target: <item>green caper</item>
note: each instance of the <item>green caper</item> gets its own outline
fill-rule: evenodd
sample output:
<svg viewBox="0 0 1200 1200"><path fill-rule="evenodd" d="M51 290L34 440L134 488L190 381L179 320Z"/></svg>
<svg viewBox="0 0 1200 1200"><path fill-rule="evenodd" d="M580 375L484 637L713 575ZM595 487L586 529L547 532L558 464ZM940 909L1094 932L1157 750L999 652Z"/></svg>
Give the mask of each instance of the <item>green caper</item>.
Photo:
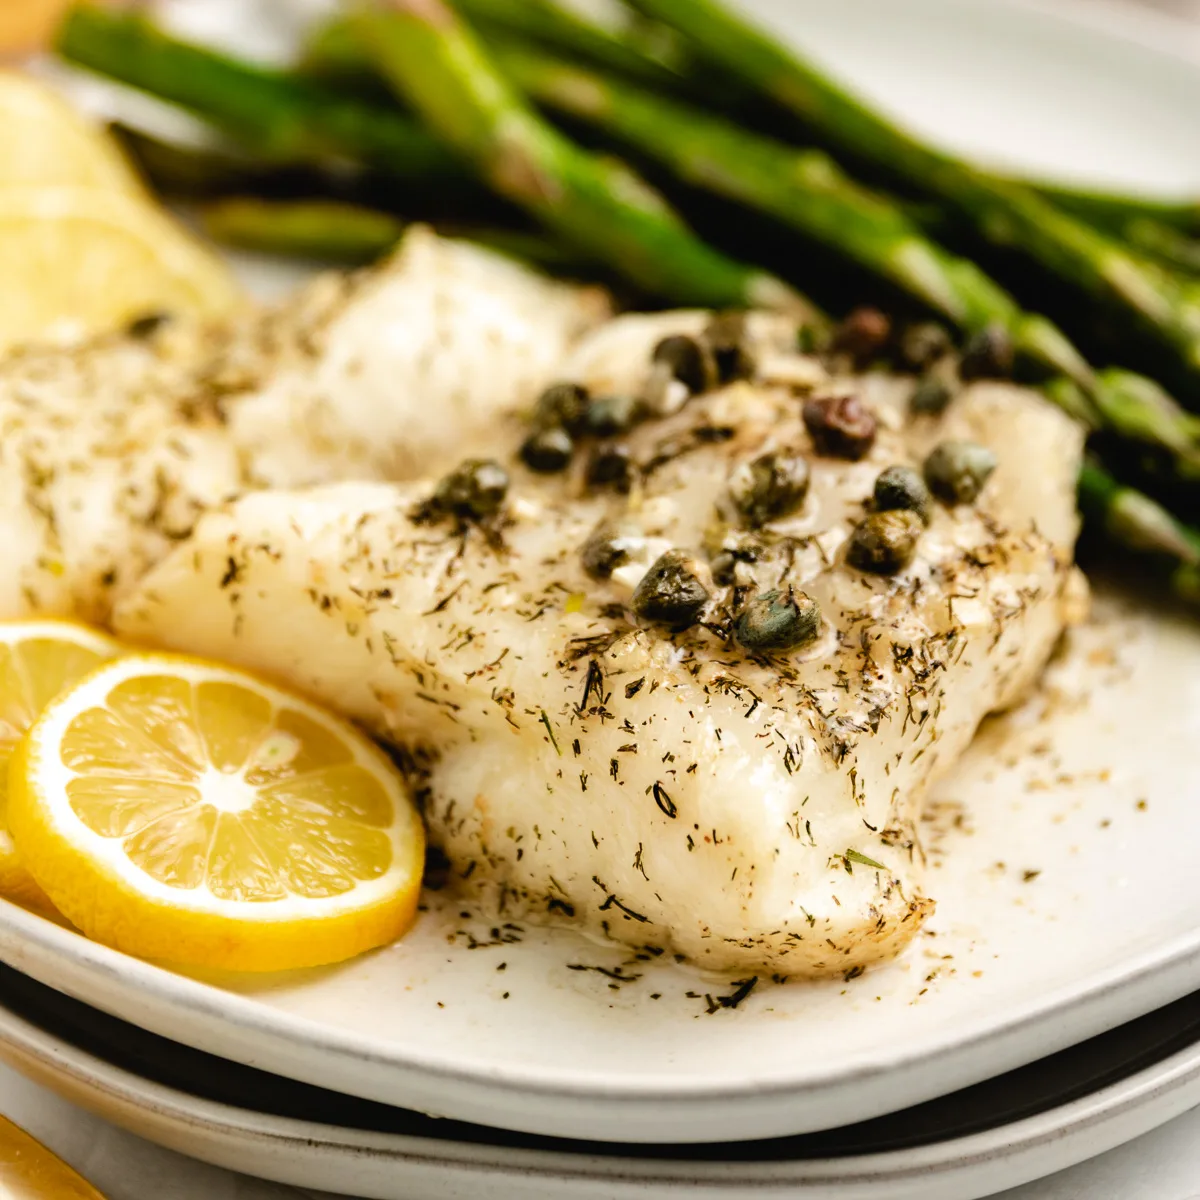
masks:
<svg viewBox="0 0 1200 1200"><path fill-rule="evenodd" d="M737 311L730 311L715 315L703 331L702 340L710 350L716 366L718 381L724 383L753 377L757 364L748 330L745 313Z"/></svg>
<svg viewBox="0 0 1200 1200"><path fill-rule="evenodd" d="M946 441L939 444L928 456L924 465L924 477L931 491L946 504L973 503L998 464L993 452L985 447L971 441Z"/></svg>
<svg viewBox="0 0 1200 1200"><path fill-rule="evenodd" d="M908 325L899 341L899 356L903 365L917 372L923 372L948 354L952 347L951 336L944 326L935 322L921 322Z"/></svg>
<svg viewBox="0 0 1200 1200"><path fill-rule="evenodd" d="M681 381L691 393L696 394L706 392L715 386L717 381L717 371L715 362L709 349L697 339L686 335L672 335L659 340L652 353L652 363L666 365L673 377Z"/></svg>
<svg viewBox="0 0 1200 1200"><path fill-rule="evenodd" d="M641 404L635 397L624 395L609 395L595 398L588 404L583 423L584 430L588 436L607 438L615 436L628 430L639 419Z"/></svg>
<svg viewBox="0 0 1200 1200"><path fill-rule="evenodd" d="M876 511L910 510L916 513L926 525L930 521L931 495L920 473L908 466L898 465L888 468L880 474L875 483L873 494L873 506Z"/></svg>
<svg viewBox="0 0 1200 1200"><path fill-rule="evenodd" d="M540 428L562 427L575 436L582 431L589 400L588 390L577 383L564 382L550 385L540 395L534 408L534 424Z"/></svg>
<svg viewBox="0 0 1200 1200"><path fill-rule="evenodd" d="M651 565L637 586L632 599L633 612L641 619L670 625L676 628L686 628L696 623L710 598L709 592L701 581L695 561L682 551L673 550L665 553Z"/></svg>
<svg viewBox="0 0 1200 1200"><path fill-rule="evenodd" d="M738 643L751 652L788 651L813 640L820 629L821 613L818 603L803 592L771 590L753 597L740 613L735 624L734 633Z"/></svg>
<svg viewBox="0 0 1200 1200"><path fill-rule="evenodd" d="M893 510L870 514L857 525L850 537L847 552L847 562L861 570L879 574L893 574L903 569L912 560L923 525L916 513L908 510Z"/></svg>
<svg viewBox="0 0 1200 1200"><path fill-rule="evenodd" d="M584 544L581 551L582 564L589 575L597 579L609 579L614 571L629 562L631 540L639 535L636 529L609 521L603 521L592 533Z"/></svg>
<svg viewBox="0 0 1200 1200"><path fill-rule="evenodd" d="M465 519L482 520L498 512L505 498L509 485L509 476L503 467L493 460L471 459L465 461L438 483L432 499L433 506L439 511Z"/></svg>
<svg viewBox="0 0 1200 1200"><path fill-rule="evenodd" d="M566 469L570 462L573 450L573 443L569 434L560 426L536 430L526 438L520 449L520 457L530 469L539 473L556 473Z"/></svg>
<svg viewBox="0 0 1200 1200"><path fill-rule="evenodd" d="M944 381L932 374L928 374L919 381L911 396L909 403L910 411L917 414L936 416L942 414L949 405L954 394Z"/></svg>
<svg viewBox="0 0 1200 1200"><path fill-rule="evenodd" d="M588 462L586 473L586 481L589 486L597 488L610 488L622 493L627 493L632 489L635 473L635 467L629 451L624 446L615 444L598 447Z"/></svg>
<svg viewBox="0 0 1200 1200"><path fill-rule="evenodd" d="M780 452L763 454L737 471L730 483L730 498L748 526L756 528L769 521L781 518L795 511L803 504L809 488L810 470L807 460L799 455Z"/></svg>
<svg viewBox="0 0 1200 1200"><path fill-rule="evenodd" d="M1011 336L1002 325L992 324L970 337L963 348L959 368L960 377L965 381L988 378L997 379L1010 377L1013 373L1015 352Z"/></svg>

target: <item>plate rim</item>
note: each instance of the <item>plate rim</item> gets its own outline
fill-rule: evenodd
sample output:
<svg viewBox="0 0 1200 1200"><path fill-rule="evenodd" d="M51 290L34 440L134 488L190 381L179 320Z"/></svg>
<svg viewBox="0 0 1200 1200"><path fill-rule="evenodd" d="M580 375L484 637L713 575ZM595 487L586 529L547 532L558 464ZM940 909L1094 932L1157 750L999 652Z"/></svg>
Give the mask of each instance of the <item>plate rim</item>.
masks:
<svg viewBox="0 0 1200 1200"><path fill-rule="evenodd" d="M585 1152L507 1146L359 1129L284 1116L209 1099L142 1076L27 1020L0 1001L0 1060L52 1090L63 1085L68 1100L89 1107L78 1091L93 1099L98 1115L115 1120L105 1103L149 1115L154 1122L204 1132L206 1137L272 1145L283 1149L365 1155L440 1169L502 1172L516 1179L534 1174L545 1180L691 1185L738 1190L795 1186L823 1188L916 1181L947 1186L960 1180L963 1172L1033 1159L1039 1166L1006 1176L1000 1185L1006 1189L1084 1161L1093 1154L1067 1145L1136 1112L1144 1115L1103 1148L1114 1148L1187 1111L1200 1102L1200 1040L1123 1079L1050 1110L982 1132L907 1149L832 1159L776 1160L763 1163L589 1155Z"/></svg>
<svg viewBox="0 0 1200 1200"><path fill-rule="evenodd" d="M478 1069L421 1049L370 1043L365 1037L278 1009L119 953L5 902L0 907L0 948L5 960L44 983L169 1038L184 1026L190 1043L213 1054L243 1058L248 1054L275 1072L329 1087L330 1072L294 1062L297 1045L339 1061L343 1082L367 1067L377 1075L371 1085L339 1089L386 1102L406 1087L446 1114L496 1125L496 1100L521 1096L574 1103L574 1117L560 1118L557 1128L514 1111L504 1125L532 1132L577 1132L589 1113L649 1113L664 1102L681 1109L680 1125L696 1118L696 1109L734 1100L748 1104L741 1126L756 1125L764 1134L797 1132L764 1118L783 1096L819 1095L830 1124L839 1124L847 1111L873 1116L941 1094L1101 1032L1200 987L1200 930L1179 936L1077 984L1071 983L990 1020L979 1017L957 1034L899 1049L883 1059L876 1051L796 1078L697 1079L662 1076L570 1078L569 1070L507 1066ZM1190 44L1195 31L1176 18L1108 0L1096 0L1099 12L1077 0L1065 11L1044 0L972 0L979 7L1021 10L1193 64L1200 59L1200 47ZM926 1085L904 1089L902 1100L880 1087L864 1102L863 1088L919 1062L925 1066ZM1036 1054L1018 1054L1016 1047L1035 1029ZM386 1090L374 1085L386 1075L391 1082ZM471 1089L470 1105L457 1090ZM1188 28L1188 40L1170 34Z"/></svg>

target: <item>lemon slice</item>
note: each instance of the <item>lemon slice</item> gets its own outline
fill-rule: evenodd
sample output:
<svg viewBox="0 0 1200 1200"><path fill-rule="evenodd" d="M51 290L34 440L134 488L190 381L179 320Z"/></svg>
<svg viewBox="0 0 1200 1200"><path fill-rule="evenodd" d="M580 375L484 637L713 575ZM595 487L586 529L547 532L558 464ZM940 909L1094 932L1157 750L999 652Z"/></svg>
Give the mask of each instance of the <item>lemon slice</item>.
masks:
<svg viewBox="0 0 1200 1200"><path fill-rule="evenodd" d="M22 863L8 829L7 812L8 803L7 764L13 750L48 702L67 687L121 650L116 642L86 627L65 621L47 620L28 620L0 624L0 895L43 911L50 910L50 903Z"/></svg>
<svg viewBox="0 0 1200 1200"><path fill-rule="evenodd" d="M132 655L107 663L50 703L18 748L10 765L10 822L17 847L36 880L64 915L89 936L129 953L196 966L240 970L276 970L335 962L391 941L404 932L414 918L424 859L424 835L419 815L395 766L363 733L307 701L231 668L168 655Z"/></svg>
<svg viewBox="0 0 1200 1200"><path fill-rule="evenodd" d="M110 134L81 115L52 87L14 70L0 70L0 186L79 185L116 191L144 197L144 185ZM4 20L12 5L0 2L0 32L4 32Z"/></svg>
<svg viewBox="0 0 1200 1200"><path fill-rule="evenodd" d="M0 1195L7 1200L97 1200L103 1200L102 1195L58 1157L18 1126L4 1117L0 1117Z"/></svg>
<svg viewBox="0 0 1200 1200"><path fill-rule="evenodd" d="M67 341L115 327L152 311L213 316L228 311L240 301L240 294L225 265L186 230L146 200L98 188L63 185L0 187L0 276L6 283L0 291L0 349L31 340Z"/></svg>

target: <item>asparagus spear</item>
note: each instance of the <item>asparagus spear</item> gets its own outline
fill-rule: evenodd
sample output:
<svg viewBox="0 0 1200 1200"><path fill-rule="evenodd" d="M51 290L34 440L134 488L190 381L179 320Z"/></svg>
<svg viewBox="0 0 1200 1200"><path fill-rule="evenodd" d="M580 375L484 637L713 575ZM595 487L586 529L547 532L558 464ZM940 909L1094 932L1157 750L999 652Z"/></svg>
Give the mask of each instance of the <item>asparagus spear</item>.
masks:
<svg viewBox="0 0 1200 1200"><path fill-rule="evenodd" d="M896 284L971 334L999 324L1008 331L1018 352L1048 372L1059 373L1077 385L1075 389L1050 388L1047 395L1095 428L1104 424L1125 436L1157 445L1172 454L1180 474L1200 479L1200 420L1184 412L1156 384L1125 372L1107 372L1099 378L1061 332L1044 318L1024 312L1014 299L970 262L951 254L929 240L897 206L851 181L822 151L795 149L625 83L561 64L520 48L500 47L500 62L510 76L536 100L600 126L608 134L666 165L687 181L774 216Z"/></svg>
<svg viewBox="0 0 1200 1200"><path fill-rule="evenodd" d="M1200 200L1164 200L1150 197L1091 190L1047 183L1035 183L1030 186L1056 205L1104 229L1120 233L1131 221L1148 220L1189 236L1200 237Z"/></svg>
<svg viewBox="0 0 1200 1200"><path fill-rule="evenodd" d="M473 163L496 192L519 204L565 241L611 265L646 291L674 301L718 307L773 306L811 315L812 306L776 277L728 258L698 239L658 194L623 165L584 152L541 119L494 68L473 34L444 0L392 0L387 5L365 8L355 15L359 35L395 88L451 146Z"/></svg>
<svg viewBox="0 0 1200 1200"><path fill-rule="evenodd" d="M548 51L590 65L604 68L664 90L676 91L688 84L681 46L669 31L659 29L667 38L647 36L633 27L618 33L550 0L456 0L455 6L488 41L493 34L526 39ZM301 66L312 74L348 81L374 72L374 64L355 33L352 19L339 15L317 27L306 42Z"/></svg>
<svg viewBox="0 0 1200 1200"><path fill-rule="evenodd" d="M438 188L472 187L473 181L456 157L418 124L391 106L369 105L297 77L237 61L212 50L168 36L137 12L120 13L83 3L69 11L58 31L57 50L67 59L192 110L201 115L259 155L277 162L313 162L341 156L386 169L398 177Z"/></svg>
<svg viewBox="0 0 1200 1200"><path fill-rule="evenodd" d="M1142 253L1160 262L1168 268L1190 275L1200 275L1200 240L1183 233L1168 225L1147 217L1130 218L1115 234Z"/></svg>
<svg viewBox="0 0 1200 1200"><path fill-rule="evenodd" d="M1119 482L1093 459L1089 458L1083 465L1079 483L1080 507L1091 526L1102 531L1113 542L1127 550L1152 557L1165 565L1171 589L1180 598L1192 603L1200 602L1200 531L1181 523L1162 507L1142 493Z"/></svg>
<svg viewBox="0 0 1200 1200"><path fill-rule="evenodd" d="M350 265L367 264L390 250L408 224L391 213L361 205L329 199L269 200L254 196L229 197L201 205L196 213L203 229L216 240L232 246L264 253L323 260ZM438 233L461 238L552 271L568 272L588 270L588 263L540 234L519 230L438 223Z"/></svg>
<svg viewBox="0 0 1200 1200"><path fill-rule="evenodd" d="M387 252L401 236L405 222L388 213L334 200L271 201L245 196L228 198L205 204L197 211L202 229L217 241L240 248L275 254L354 264L367 263Z"/></svg>
<svg viewBox="0 0 1200 1200"><path fill-rule="evenodd" d="M879 115L778 42L714 0L628 0L636 9L675 28L705 57L758 88L841 150L939 197L991 242L1023 252L1061 280L1116 308L1153 341L1175 373L1193 383L1200 383L1200 296L1159 267L1058 208L1024 185L993 178L929 147Z"/></svg>

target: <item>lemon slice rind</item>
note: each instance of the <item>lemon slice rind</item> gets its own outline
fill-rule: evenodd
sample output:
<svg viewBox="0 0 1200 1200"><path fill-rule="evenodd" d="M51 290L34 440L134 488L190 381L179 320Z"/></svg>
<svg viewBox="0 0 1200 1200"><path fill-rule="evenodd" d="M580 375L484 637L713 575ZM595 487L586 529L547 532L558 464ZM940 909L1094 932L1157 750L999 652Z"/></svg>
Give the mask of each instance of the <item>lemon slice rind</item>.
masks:
<svg viewBox="0 0 1200 1200"><path fill-rule="evenodd" d="M53 618L34 618L9 622L0 622L0 648L14 649L22 644L43 641L65 643L91 652L100 660L116 656L123 649L115 640L87 626L66 620ZM53 907L48 898L30 874L19 854L7 825L6 815L0 804L0 896L15 901L44 914L53 914ZM31 681L23 679L27 694ZM21 699L34 699L26 694Z"/></svg>
<svg viewBox="0 0 1200 1200"><path fill-rule="evenodd" d="M49 704L15 752L10 767L10 824L18 848L31 873L60 911L89 937L140 957L215 969L271 971L333 963L395 940L413 923L424 862L424 835L421 819L394 764L364 733L309 701L238 670L174 655L133 654L102 666ZM392 807L390 866L376 878L364 879L342 894L317 898L289 893L284 899L258 902L215 896L208 885L185 888L156 880L127 856L122 838L99 835L75 814L66 786L76 774L62 762L61 745L72 720L86 711L106 708L108 698L121 683L147 677L168 677L192 685L222 683L253 690L280 711L298 713L344 743L353 763L365 769L385 791Z"/></svg>

